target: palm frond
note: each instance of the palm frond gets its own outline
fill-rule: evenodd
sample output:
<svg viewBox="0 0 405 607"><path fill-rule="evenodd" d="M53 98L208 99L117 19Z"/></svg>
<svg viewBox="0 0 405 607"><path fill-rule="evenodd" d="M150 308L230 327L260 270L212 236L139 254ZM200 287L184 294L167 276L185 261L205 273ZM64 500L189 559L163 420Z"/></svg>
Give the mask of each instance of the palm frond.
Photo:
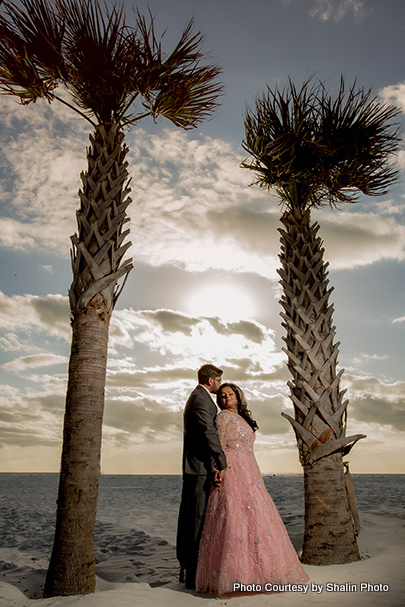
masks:
<svg viewBox="0 0 405 607"><path fill-rule="evenodd" d="M125 16L122 8L115 4L107 15L96 0L59 0L66 24L66 52L70 73L70 86L73 98L82 109L92 111L102 123L114 119L124 124L132 124L149 115L156 120L159 115L169 119L177 126L191 128L210 116L217 106L216 100L222 87L214 81L221 71L215 66L201 66L203 37L200 33L192 34L193 20L189 22L174 50L166 58L162 50L162 45L155 32L154 20L150 12L148 21L138 10L136 28L125 26ZM141 97L142 112L133 104Z"/></svg>
<svg viewBox="0 0 405 607"><path fill-rule="evenodd" d="M0 16L0 88L2 92L18 96L23 104L27 104L41 97L51 100L51 91L58 86L58 82L64 75L64 63L62 53L62 44L64 33L63 24L55 12L51 3L46 0L20 0L20 6L12 2L4 2L4 12Z"/></svg>
<svg viewBox="0 0 405 607"><path fill-rule="evenodd" d="M397 150L399 142L398 130L391 120L399 113L396 107L382 104L376 97L371 98L371 91L356 88L356 81L347 93L342 77L339 92L335 97L328 92L323 82L314 83L311 76L298 91L291 79L283 90L268 88L265 94L258 97L253 110L247 109L245 119L245 138L242 144L251 157L242 162L242 167L253 171L257 175L254 183L266 188L275 188L282 202L290 208L318 207L327 204L334 205L339 202L357 202L359 192L371 195L384 194L397 177L397 172L390 159Z"/></svg>
<svg viewBox="0 0 405 607"><path fill-rule="evenodd" d="M133 87L142 97L142 105L156 120L158 116L163 116L169 119L177 126L185 128L191 128L196 126L205 119L209 118L218 106L217 100L222 90L222 85L216 80L221 72L220 68L215 65L202 66L201 61L204 56L201 49L204 38L200 32L193 33L194 20L189 21L178 43L172 52L167 57L162 53L161 42L156 36L152 14L148 24L145 18L138 11L137 20L137 27L142 42L140 51L137 57L136 68L133 73Z"/></svg>
<svg viewBox="0 0 405 607"><path fill-rule="evenodd" d="M58 98L53 92L59 84L63 84L82 115L96 118L99 123L108 123L114 120L122 125L131 124L150 114L155 120L162 115L179 127L190 128L210 117L218 105L217 99L223 87L216 81L221 69L214 65L202 65L203 56L202 49L203 37L200 32L193 33L193 20L188 23L173 51L165 56L160 39L156 36L153 17L149 12L149 20L137 12L136 27L127 26L122 5L102 6L98 0L19 0L19 5L10 0L4 0L0 20L0 92L19 96L24 104L43 97L51 101Z"/></svg>
<svg viewBox="0 0 405 607"><path fill-rule="evenodd" d="M124 29L125 18L122 7L114 5L108 14L103 10L97 0L58 0L59 11L66 25L65 42L65 58L69 73L68 85L72 98L82 110L94 115L101 123L110 121L117 110L125 101L128 92L128 85L132 52L132 35L128 35Z"/></svg>
<svg viewBox="0 0 405 607"><path fill-rule="evenodd" d="M246 110L245 123L245 139L241 145L252 157L242 162L242 167L254 171L256 175L255 184L268 189L274 187L281 193L286 204L293 199L295 190L300 189L300 200L306 201L310 191L304 185L304 177L313 166L316 141L314 135L314 98L317 89L309 77L298 91L290 79L288 86L281 90L276 86L273 92L268 86L265 95L257 98L254 111Z"/></svg>
<svg viewBox="0 0 405 607"><path fill-rule="evenodd" d="M397 178L397 170L388 160L397 150L399 141L398 130L392 122L399 112L395 106L382 104L377 97L372 97L372 90L356 89L356 81L346 95L343 79L338 94L334 99L323 86L319 88L318 102L322 118L319 131L325 150L323 170L330 204L335 199L341 202L354 202L357 198L355 190L374 196L385 194Z"/></svg>

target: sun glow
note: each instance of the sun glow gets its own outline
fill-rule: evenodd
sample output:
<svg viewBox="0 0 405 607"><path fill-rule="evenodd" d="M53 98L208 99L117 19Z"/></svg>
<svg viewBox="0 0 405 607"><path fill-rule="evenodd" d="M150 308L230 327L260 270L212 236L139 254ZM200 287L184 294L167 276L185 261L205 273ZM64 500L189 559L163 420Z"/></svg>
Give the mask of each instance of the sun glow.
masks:
<svg viewBox="0 0 405 607"><path fill-rule="evenodd" d="M186 311L195 316L216 317L228 321L235 321L245 319L253 319L257 312L257 307L253 297L249 289L242 285L233 283L229 284L223 282L219 284L205 284L195 290L186 298L185 303Z"/></svg>

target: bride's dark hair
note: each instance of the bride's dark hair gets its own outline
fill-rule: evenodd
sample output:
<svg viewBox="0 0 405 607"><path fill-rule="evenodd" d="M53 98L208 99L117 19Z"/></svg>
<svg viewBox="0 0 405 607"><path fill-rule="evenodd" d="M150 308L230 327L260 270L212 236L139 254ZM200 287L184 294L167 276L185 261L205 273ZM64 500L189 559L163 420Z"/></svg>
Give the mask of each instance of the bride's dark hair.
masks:
<svg viewBox="0 0 405 607"><path fill-rule="evenodd" d="M222 388L227 387L231 388L235 394L237 398L238 408L238 412L241 417L247 422L254 431L258 430L258 425L256 421L252 418L252 414L247 405L247 401L245 396L242 390L236 385L232 383L223 383L220 387L217 394L217 403L220 409L224 410L221 399L220 394Z"/></svg>

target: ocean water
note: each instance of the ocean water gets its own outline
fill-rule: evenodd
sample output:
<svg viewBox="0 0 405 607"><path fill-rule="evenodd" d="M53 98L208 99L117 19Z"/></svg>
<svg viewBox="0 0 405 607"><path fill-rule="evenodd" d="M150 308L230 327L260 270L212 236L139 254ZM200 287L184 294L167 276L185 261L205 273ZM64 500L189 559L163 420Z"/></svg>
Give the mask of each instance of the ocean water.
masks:
<svg viewBox="0 0 405 607"><path fill-rule="evenodd" d="M117 581L117 569L121 572L120 581L144 581L154 585L161 585L176 579L178 570L175 555L175 543L177 520L181 491L181 476L101 475L100 484L95 539L97 570L99 576L108 580L110 571L114 570L114 581ZM2 473L0 477L0 569L5 580L13 582L13 568L21 574L21 556L26 557L25 564L44 572L52 548L58 484L58 474L24 474ZM368 514L404 518L403 498L405 486L405 475L353 475L360 519ZM304 528L304 494L303 479L301 475L264 476L265 484L277 507L297 551L301 547ZM7 553L9 562L5 562L4 549Z"/></svg>

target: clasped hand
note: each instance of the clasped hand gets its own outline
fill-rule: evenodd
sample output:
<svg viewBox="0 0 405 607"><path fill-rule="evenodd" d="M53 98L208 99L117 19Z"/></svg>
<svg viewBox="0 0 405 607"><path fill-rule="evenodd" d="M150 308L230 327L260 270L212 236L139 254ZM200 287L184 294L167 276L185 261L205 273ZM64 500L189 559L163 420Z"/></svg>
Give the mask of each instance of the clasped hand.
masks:
<svg viewBox="0 0 405 607"><path fill-rule="evenodd" d="M225 471L226 470L219 470L221 471L216 470L214 473L212 480L212 484L214 487L218 487L222 484Z"/></svg>

